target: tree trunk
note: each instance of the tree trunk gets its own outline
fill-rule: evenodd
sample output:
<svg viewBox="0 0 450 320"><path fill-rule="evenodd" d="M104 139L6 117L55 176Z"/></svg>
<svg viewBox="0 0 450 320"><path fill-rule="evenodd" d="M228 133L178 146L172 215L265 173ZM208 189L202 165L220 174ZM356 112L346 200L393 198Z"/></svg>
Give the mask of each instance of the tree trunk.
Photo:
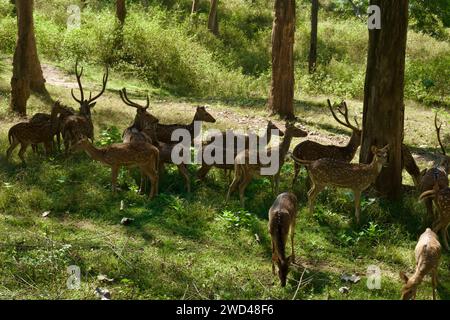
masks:
<svg viewBox="0 0 450 320"><path fill-rule="evenodd" d="M218 12L217 14L218 2L220 0L211 0L210 3L210 10L208 20L208 28L213 34L217 36L219 34L218 19Z"/></svg>
<svg viewBox="0 0 450 320"><path fill-rule="evenodd" d="M376 190L390 199L395 200L401 196L402 182L402 144L404 128L404 84L405 56L408 20L408 0L371 0L370 5L378 5L381 9L381 29L369 30L369 47L366 73L363 120L363 138L360 157L360 162L368 163L373 159L370 149L373 144L379 147L389 144L389 163L381 172L375 184Z"/></svg>
<svg viewBox="0 0 450 320"><path fill-rule="evenodd" d="M126 16L126 5L125 0L116 0L116 16L122 25L124 24Z"/></svg>
<svg viewBox="0 0 450 320"><path fill-rule="evenodd" d="M294 90L294 67L293 54L295 27L295 0L276 0L274 8L275 14L273 23L272 38L272 75L269 102L269 108L273 114L278 114L283 117L290 119L294 118L293 106Z"/></svg>
<svg viewBox="0 0 450 320"><path fill-rule="evenodd" d="M13 74L11 80L11 109L19 114L26 115L26 104L30 94L30 90L43 94L47 93L45 86L45 81L37 53L36 42L34 33L33 10L34 0L16 0L18 31L18 37L15 51L13 59Z"/></svg>
<svg viewBox="0 0 450 320"><path fill-rule="evenodd" d="M193 0L192 3L191 14L195 14L198 10L199 2L199 0Z"/></svg>
<svg viewBox="0 0 450 320"><path fill-rule="evenodd" d="M311 15L311 37L310 41L309 62L309 72L310 74L314 73L316 67L317 57L317 42L318 22L319 0L312 0Z"/></svg>

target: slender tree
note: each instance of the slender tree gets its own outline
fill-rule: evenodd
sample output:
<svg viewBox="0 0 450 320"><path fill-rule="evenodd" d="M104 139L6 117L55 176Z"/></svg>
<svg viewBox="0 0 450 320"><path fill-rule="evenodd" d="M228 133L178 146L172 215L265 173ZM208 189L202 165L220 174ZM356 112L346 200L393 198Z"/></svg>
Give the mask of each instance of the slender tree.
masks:
<svg viewBox="0 0 450 320"><path fill-rule="evenodd" d="M13 59L13 74L11 80L11 95L10 106L13 111L26 116L26 105L31 91L43 94L47 94L45 86L45 80L43 76L41 65L38 56L34 31L33 10L34 4L34 0L16 0L17 19L18 27L18 37L15 51Z"/></svg>
<svg viewBox="0 0 450 320"><path fill-rule="evenodd" d="M375 29L369 30L369 44L365 84L363 123L363 138L360 155L360 162L369 163L374 158L370 150L372 145L381 146L389 144L389 163L381 172L376 182L375 188L382 194L393 200L397 199L401 196L402 182L402 144L404 128L404 82L405 60L408 19L408 0L371 0L369 5L377 5L381 10L381 29Z"/></svg>
<svg viewBox="0 0 450 320"><path fill-rule="evenodd" d="M316 67L317 57L317 44L318 22L319 0L312 0L311 13L311 31L309 57L309 72L310 74L314 73Z"/></svg>
<svg viewBox="0 0 450 320"><path fill-rule="evenodd" d="M199 2L201 1L197 0L194 0L192 1L191 14L195 14L198 10Z"/></svg>
<svg viewBox="0 0 450 320"><path fill-rule="evenodd" d="M125 0L116 0L116 16L122 25L124 24L126 16L126 4Z"/></svg>
<svg viewBox="0 0 450 320"><path fill-rule="evenodd" d="M219 34L218 19L218 4L219 0L211 0L210 3L210 8L208 20L208 28L213 34L217 36Z"/></svg>
<svg viewBox="0 0 450 320"><path fill-rule="evenodd" d="M269 101L269 108L273 114L278 114L283 117L290 119L294 118L293 106L294 92L294 63L293 54L295 27L295 0L275 0L274 11L274 17L272 33L272 74Z"/></svg>

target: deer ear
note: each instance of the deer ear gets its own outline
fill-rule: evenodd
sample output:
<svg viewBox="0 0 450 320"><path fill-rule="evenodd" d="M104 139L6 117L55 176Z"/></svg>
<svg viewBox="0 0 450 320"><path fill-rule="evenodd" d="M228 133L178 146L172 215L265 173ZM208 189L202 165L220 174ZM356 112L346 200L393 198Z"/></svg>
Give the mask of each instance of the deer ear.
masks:
<svg viewBox="0 0 450 320"><path fill-rule="evenodd" d="M95 101L94 103L90 104L89 107L90 108L91 108L95 107L96 103Z"/></svg>
<svg viewBox="0 0 450 320"><path fill-rule="evenodd" d="M377 147L375 146L371 146L371 151L374 155L377 151Z"/></svg>
<svg viewBox="0 0 450 320"><path fill-rule="evenodd" d="M407 283L409 279L403 271L402 270L399 274L400 278L405 282L405 284Z"/></svg>

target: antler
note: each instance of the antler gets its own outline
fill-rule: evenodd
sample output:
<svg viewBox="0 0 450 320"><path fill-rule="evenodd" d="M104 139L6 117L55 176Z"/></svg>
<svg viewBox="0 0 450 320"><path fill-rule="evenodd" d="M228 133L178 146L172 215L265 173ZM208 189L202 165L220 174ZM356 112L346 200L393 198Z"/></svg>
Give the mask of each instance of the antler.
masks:
<svg viewBox="0 0 450 320"><path fill-rule="evenodd" d="M435 120L434 122L436 130L437 136L438 141L441 148L442 152L445 157L446 154L445 149L443 145L441 140L440 133L442 125L441 121L438 126L438 122L437 111L435 114Z"/></svg>
<svg viewBox="0 0 450 320"><path fill-rule="evenodd" d="M83 68L82 66L80 71L78 71L78 59L76 60L75 69L75 73L81 96L79 100L75 97L73 89L71 91L72 96L74 100L81 104L85 101L83 88L81 83L81 79L83 72ZM92 92L90 92L89 97L89 98L86 103L91 103L97 99L104 93L108 79L109 75L109 70L107 66L106 68L106 72L103 76L102 84L102 88L101 92L92 98Z"/></svg>
<svg viewBox="0 0 450 320"><path fill-rule="evenodd" d="M71 89L71 94L74 100L78 102L78 103L82 103L82 102L84 99L84 95L83 88L81 82L81 77L83 73L83 67L81 67L81 71L79 73L78 70L78 59L76 60L75 69L75 73L77 80L81 96L81 100L79 100L75 97L73 89Z"/></svg>
<svg viewBox="0 0 450 320"><path fill-rule="evenodd" d="M123 88L123 89L119 91L120 96L122 100L126 105L139 109L147 110L147 109L149 106L149 97L147 94L146 101L146 106L144 107L135 102L132 101L128 98L127 93L125 88Z"/></svg>
<svg viewBox="0 0 450 320"><path fill-rule="evenodd" d="M345 101L342 102L340 108L339 106L338 111L344 118L345 122L339 119L333 110L333 108L329 99L327 99L328 105L331 112L335 120L342 125L349 128L353 130L359 130L359 125L355 116L355 121L357 125L357 127L356 127L349 122L348 115L348 109L347 105ZM343 112L341 108L342 106L344 107L344 111Z"/></svg>

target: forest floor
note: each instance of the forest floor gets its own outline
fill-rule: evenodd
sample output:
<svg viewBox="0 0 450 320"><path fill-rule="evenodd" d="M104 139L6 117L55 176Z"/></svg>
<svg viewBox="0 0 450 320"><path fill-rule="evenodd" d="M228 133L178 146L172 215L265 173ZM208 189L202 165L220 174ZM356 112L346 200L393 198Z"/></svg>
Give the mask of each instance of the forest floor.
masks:
<svg viewBox="0 0 450 320"><path fill-rule="evenodd" d="M95 299L95 287L107 288L115 299L399 299L401 284L398 271L414 272L414 245L428 224L424 205L417 200L418 196L408 175L404 175L405 191L403 201L394 204L371 197L370 191L362 200L362 222L360 226L354 225L352 195L348 191L329 189L320 194L314 215L310 215L306 209L306 174L304 170L293 190L299 198L299 213L295 237L296 261L285 288L280 287L277 277L271 275L270 240L267 231L267 211L274 199L268 179L256 178L246 190L248 208L241 209L236 195L228 205L224 202L229 180L218 170L212 170L205 183L193 181L193 193L187 194L176 169L168 167L160 185L160 195L152 201L136 193L136 176L130 177L127 171L122 172L119 179L121 191L115 194L110 192L110 170L79 152L67 158L60 154L47 158L27 152L28 165L24 168L15 154L11 163L6 163L3 152L8 148L7 129L20 120L7 113L10 75L10 62L3 57L0 61L0 194L0 298ZM143 98L148 90L151 95L150 111L164 123L187 123L192 120L195 105L207 105L210 112L218 121L214 124L204 124L203 128L234 128L254 130L265 127L268 119L264 99L199 99L165 96L144 83L111 70L107 92L99 100L93 114L97 141L114 140L132 121L135 111L121 103L118 90L125 86L133 97ZM415 102L406 101L405 142L410 147L421 169L430 166L436 158L437 142L433 123L434 114L431 109ZM310 133L308 138L324 143L345 144L350 132L335 122L326 106L326 98L337 101L338 97L305 97L296 101L295 110L300 122ZM76 87L75 77L60 66L44 60L43 67L51 97L75 108L69 89ZM439 299L450 299L450 254L444 253L439 271ZM98 90L102 74L102 68L86 66L84 84L86 89ZM368 290L366 271L371 264L379 267L382 275L381 289ZM81 287L77 290L67 289L67 268L71 265L79 266L81 271ZM29 101L29 114L50 110L49 102L33 95ZM281 191L291 190L293 163L288 161L282 171ZM431 299L431 280L427 277L419 289L417 299ZM356 114L361 122L362 101L347 100L351 114ZM342 274L356 274L362 278L358 283L352 284L341 281ZM119 224L122 217L135 218L130 227ZM450 145L448 125L443 125L444 143ZM193 165L189 168L192 178L199 166ZM349 293L340 293L339 287L349 286ZM282 127L283 123L275 118L271 118ZM294 139L292 147L303 139Z"/></svg>

